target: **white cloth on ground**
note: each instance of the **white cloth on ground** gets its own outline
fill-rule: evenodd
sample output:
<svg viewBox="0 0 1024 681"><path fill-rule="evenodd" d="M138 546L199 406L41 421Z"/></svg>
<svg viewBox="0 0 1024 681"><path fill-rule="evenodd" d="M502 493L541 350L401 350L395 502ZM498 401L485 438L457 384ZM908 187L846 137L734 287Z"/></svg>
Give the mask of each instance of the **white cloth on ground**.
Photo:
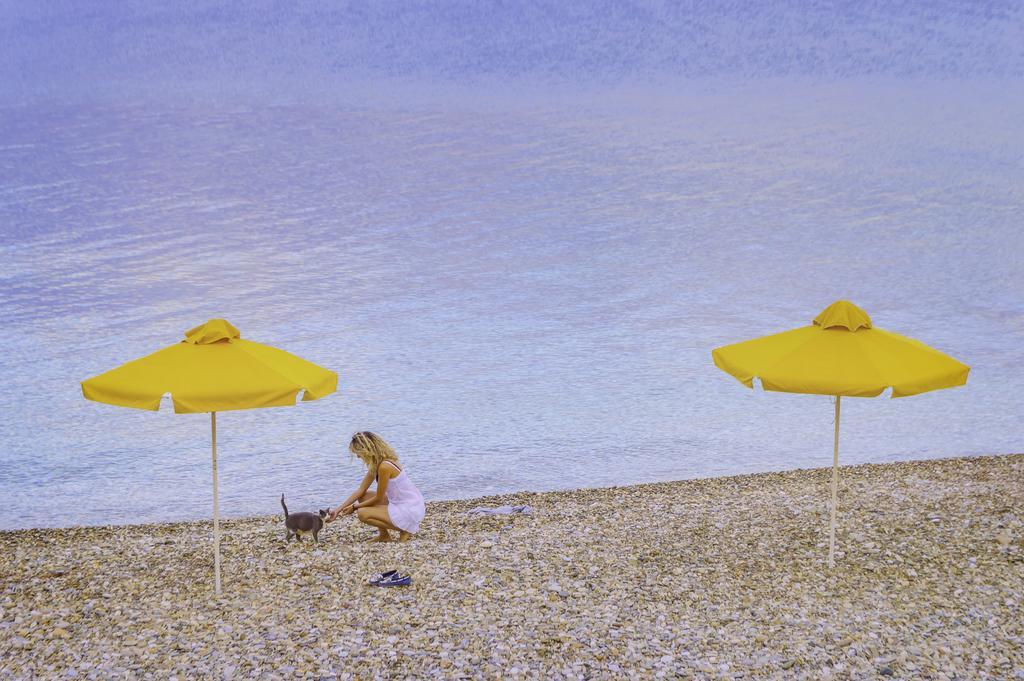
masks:
<svg viewBox="0 0 1024 681"><path fill-rule="evenodd" d="M532 514L532 508L528 505L521 505L515 506L507 505L492 508L482 507L476 507L467 511L468 514L481 515L501 515L524 514Z"/></svg>

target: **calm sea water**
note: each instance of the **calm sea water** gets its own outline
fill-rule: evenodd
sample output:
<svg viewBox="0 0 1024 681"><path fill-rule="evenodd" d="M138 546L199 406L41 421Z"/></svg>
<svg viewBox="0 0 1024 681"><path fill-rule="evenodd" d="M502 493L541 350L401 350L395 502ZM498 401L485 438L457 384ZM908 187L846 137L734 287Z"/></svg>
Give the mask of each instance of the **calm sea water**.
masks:
<svg viewBox="0 0 1024 681"><path fill-rule="evenodd" d="M508 7L414 4L403 7L299 9L278 5L152 7L5 3L0 12L0 336L0 528L208 518L211 498L208 416L120 409L83 400L78 381L179 340L187 327L225 316L248 338L290 350L340 373L338 394L293 408L223 413L218 420L222 512L229 516L274 513L282 491L295 509L341 500L363 475L344 449L352 431L372 428L392 442L426 497L436 499L830 465L832 439L830 398L749 391L713 366L709 351L719 345L801 325L838 297L860 303L879 326L917 337L973 366L968 386L906 399L844 400L841 461L851 463L1021 451L1024 320L1024 64L1021 8L1012 4L890 5L844 10L809 3L729 5L730 9L611 5L594 15L588 3Z"/></svg>

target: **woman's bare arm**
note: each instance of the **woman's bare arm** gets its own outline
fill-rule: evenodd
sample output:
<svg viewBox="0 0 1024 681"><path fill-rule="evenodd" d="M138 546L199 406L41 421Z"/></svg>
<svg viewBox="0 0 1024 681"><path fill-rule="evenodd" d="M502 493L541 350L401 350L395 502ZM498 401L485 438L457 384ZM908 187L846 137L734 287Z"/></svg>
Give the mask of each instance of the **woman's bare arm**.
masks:
<svg viewBox="0 0 1024 681"><path fill-rule="evenodd" d="M374 478L374 471L368 470L357 490L344 501L339 504L331 514L332 518L336 518L339 513L343 512L351 506L355 500L359 499L368 489Z"/></svg>
<svg viewBox="0 0 1024 681"><path fill-rule="evenodd" d="M396 475L393 471L391 467L379 466L377 472L377 486L374 495L366 501L359 504L360 507L374 506L386 499L386 492L390 478Z"/></svg>

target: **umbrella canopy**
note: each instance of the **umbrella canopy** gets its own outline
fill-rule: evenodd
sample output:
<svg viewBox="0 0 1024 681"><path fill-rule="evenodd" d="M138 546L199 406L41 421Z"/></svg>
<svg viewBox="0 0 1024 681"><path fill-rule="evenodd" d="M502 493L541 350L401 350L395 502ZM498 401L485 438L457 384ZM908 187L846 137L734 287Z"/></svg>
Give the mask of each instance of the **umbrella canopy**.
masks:
<svg viewBox="0 0 1024 681"><path fill-rule="evenodd" d="M765 390L840 396L873 397L892 387L892 397L902 397L965 384L970 367L916 340L874 327L868 314L851 302L840 300L830 305L816 317L811 325L715 349L712 354L715 365L751 388L756 376Z"/></svg>
<svg viewBox="0 0 1024 681"><path fill-rule="evenodd" d="M966 383L970 367L916 340L875 327L867 313L849 301L841 300L828 305L808 326L714 349L712 355L714 364L751 389L755 378L759 379L764 390L836 396L829 567L834 566L834 534L837 499L840 396L874 397L891 387L893 398L913 395L933 390L960 386Z"/></svg>
<svg viewBox="0 0 1024 681"><path fill-rule="evenodd" d="M304 401L318 399L334 392L337 386L337 374L279 349L242 339L238 329L223 319L213 319L186 332L183 341L84 381L81 384L84 398L113 405L158 411L163 395L170 394L176 413L211 413L215 592L221 593L216 432L216 411L222 411L294 405L301 390Z"/></svg>
<svg viewBox="0 0 1024 681"><path fill-rule="evenodd" d="M224 319L214 319L188 331L183 341L89 379L82 382L83 395L88 399L113 405L158 411L162 396L170 393L176 413L198 413L294 405L299 392L304 391L303 400L315 400L334 392L337 384L337 374L282 350L240 338L239 330Z"/></svg>

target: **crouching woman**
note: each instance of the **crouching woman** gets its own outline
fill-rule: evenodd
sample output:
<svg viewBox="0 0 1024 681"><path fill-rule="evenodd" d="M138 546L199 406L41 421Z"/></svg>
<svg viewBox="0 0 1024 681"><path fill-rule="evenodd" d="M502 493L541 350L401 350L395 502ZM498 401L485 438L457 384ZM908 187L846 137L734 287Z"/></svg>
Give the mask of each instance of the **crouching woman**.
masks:
<svg viewBox="0 0 1024 681"><path fill-rule="evenodd" d="M392 541L390 531L399 532L399 541L406 541L417 532L425 513L425 503L423 497L402 467L394 450L377 434L367 431L354 433L349 444L349 451L367 465L367 472L358 489L329 514L329 521L335 520L338 515L347 515L355 512L360 521L378 529L378 535L371 541L384 542ZM374 491L368 490L375 480L377 485Z"/></svg>

